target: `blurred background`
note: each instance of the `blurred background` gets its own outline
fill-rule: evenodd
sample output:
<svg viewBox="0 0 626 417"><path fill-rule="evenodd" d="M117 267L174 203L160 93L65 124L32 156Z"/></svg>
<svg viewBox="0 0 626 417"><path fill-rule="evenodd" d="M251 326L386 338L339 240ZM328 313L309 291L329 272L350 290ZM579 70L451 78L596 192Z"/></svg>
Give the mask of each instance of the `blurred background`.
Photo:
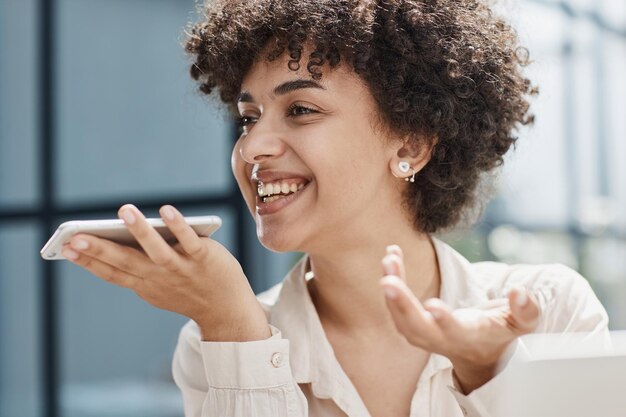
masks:
<svg viewBox="0 0 626 417"><path fill-rule="evenodd" d="M215 105L196 93L181 45L184 25L197 19L193 0L0 0L0 417L97 417L182 416L182 402L171 378L171 358L184 318L149 306L131 292L106 284L67 262L43 262L38 252L57 225L69 219L114 218L119 206L130 201L152 217L163 203L175 204L185 215L219 214L225 224L215 236L240 259L256 293L280 281L299 255L270 253L258 244L253 226L229 171L230 149L237 131ZM536 126L521 131L517 149L508 155L497 195L474 228L441 236L471 260L499 260L511 263L563 263L576 269L587 278L610 314L612 329L626 329L626 154L626 4L625 0L522 0L500 3L497 7L511 19L534 61L527 73L542 90L535 102Z"/></svg>

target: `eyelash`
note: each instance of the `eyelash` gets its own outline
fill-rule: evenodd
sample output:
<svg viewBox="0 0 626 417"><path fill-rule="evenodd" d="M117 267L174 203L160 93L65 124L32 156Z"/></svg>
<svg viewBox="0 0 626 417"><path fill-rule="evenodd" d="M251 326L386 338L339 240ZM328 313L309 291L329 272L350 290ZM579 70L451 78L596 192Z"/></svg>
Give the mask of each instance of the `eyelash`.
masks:
<svg viewBox="0 0 626 417"><path fill-rule="evenodd" d="M287 113L287 117L295 117L308 115L313 113L317 113L317 111L309 107L304 106L297 104L293 104L288 107ZM251 121L257 119L256 117L246 116L241 116L237 118L237 123L240 128L243 128L254 122ZM294 110L304 110L304 113L300 113L294 114Z"/></svg>
<svg viewBox="0 0 626 417"><path fill-rule="evenodd" d="M293 105L290 105L287 112L288 116L298 116L316 113L317 111L309 107L301 105L295 104L291 104ZM306 113L296 114L292 114L292 112L297 109L307 110L306 111Z"/></svg>
<svg viewBox="0 0 626 417"><path fill-rule="evenodd" d="M254 119L253 117L245 116L239 116L236 121L238 126L241 128L245 127L246 126L251 123L250 119Z"/></svg>

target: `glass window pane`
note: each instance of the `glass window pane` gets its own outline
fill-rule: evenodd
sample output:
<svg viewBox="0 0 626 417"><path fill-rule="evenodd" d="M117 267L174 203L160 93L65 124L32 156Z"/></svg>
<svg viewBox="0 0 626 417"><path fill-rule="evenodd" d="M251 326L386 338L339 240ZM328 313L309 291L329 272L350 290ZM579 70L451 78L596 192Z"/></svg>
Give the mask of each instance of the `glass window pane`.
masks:
<svg viewBox="0 0 626 417"><path fill-rule="evenodd" d="M104 282L69 262L60 261L61 335L62 415L68 417L112 417L169 416L182 415L182 402L178 388L174 385L171 375L171 361L180 328L188 320L184 317L155 308L141 299L131 291ZM223 208L212 208L188 210L182 208L181 212L186 216L216 214L223 218L223 226L213 237L230 248L234 241L233 230L234 218L228 210ZM146 216L155 217L157 212L146 211Z"/></svg>
<svg viewBox="0 0 626 417"><path fill-rule="evenodd" d="M34 224L0 225L0 401L0 417L14 417L18 416L33 417L42 415L41 381L42 377L41 371L40 302L40 267L42 261L37 250L41 239Z"/></svg>
<svg viewBox="0 0 626 417"><path fill-rule="evenodd" d="M626 235L626 217L622 213L626 212L626 165L623 160L626 153L626 117L624 117L624 108L626 108L626 79L623 74L626 73L626 39L613 36L606 36L605 43L604 56L606 60L604 66L604 71L606 102L605 107L607 111L606 118L607 123L606 127L609 140L609 145L607 163L608 169L609 191L611 205L610 216L623 235ZM623 13L626 21L626 12Z"/></svg>
<svg viewBox="0 0 626 417"><path fill-rule="evenodd" d="M615 330L626 329L626 306L623 301L626 297L626 240L609 237L591 237L582 241L583 261L583 273L590 281L591 285L609 314L610 322L610 328Z"/></svg>
<svg viewBox="0 0 626 417"><path fill-rule="evenodd" d="M515 14L509 12L518 28L523 45L528 47L532 64L526 68L526 73L540 89L540 95L533 101L531 109L536 116L535 126L521 130L516 150L507 156L500 195L490 207L491 218L532 228L539 227L559 228L577 225L587 231L599 232L609 228L623 232L626 228L626 220L620 214L626 205L626 171L621 160L625 153L623 105L626 89L622 74L625 70L624 38L609 30L602 29L598 22L584 14L573 18L559 8L546 3L522 2L514 7ZM591 6L597 3L575 2L576 9L590 11Z"/></svg>
<svg viewBox="0 0 626 417"><path fill-rule="evenodd" d="M170 195L209 193L226 190L232 182L229 163L232 139L231 126L226 120L225 111L219 114L198 92L188 73L189 62L181 45L183 30L190 19L194 18L194 1L163 1L137 0L131 1L59 0L58 7L58 131L59 149L56 170L60 183L58 199L64 205L85 202L93 203L114 198L137 198L166 193Z"/></svg>
<svg viewBox="0 0 626 417"><path fill-rule="evenodd" d="M526 75L540 88L540 95L531 102L531 111L537 116L533 127L521 129L516 147L507 154L500 186L501 192L499 198L489 207L499 221L508 222L532 226L547 225L554 227L564 226L567 221L567 194L566 159L567 151L565 101L563 93L566 87L564 82L565 62L562 54L565 37L567 20L558 10L533 3L522 2L518 4L519 10L515 24L520 30L521 44L528 48L532 62L525 70Z"/></svg>
<svg viewBox="0 0 626 417"><path fill-rule="evenodd" d="M626 27L626 2L621 1L609 0L599 0L594 3L599 10L601 16L610 26L618 29Z"/></svg>
<svg viewBox="0 0 626 417"><path fill-rule="evenodd" d="M37 74L39 62L37 58L37 27L36 0L9 0L0 2L0 50L2 54L0 63L0 206L23 206L37 202L38 173L37 154L38 114L37 99L38 91Z"/></svg>

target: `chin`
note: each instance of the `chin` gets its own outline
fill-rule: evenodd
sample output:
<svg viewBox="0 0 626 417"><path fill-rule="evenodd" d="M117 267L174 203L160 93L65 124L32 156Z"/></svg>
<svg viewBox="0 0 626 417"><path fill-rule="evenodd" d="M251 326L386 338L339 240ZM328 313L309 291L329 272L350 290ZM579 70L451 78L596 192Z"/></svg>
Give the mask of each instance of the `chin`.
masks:
<svg viewBox="0 0 626 417"><path fill-rule="evenodd" d="M301 251L300 247L301 245L297 244L292 235L287 232L282 232L274 228L264 227L257 225L257 236L261 244L270 251L283 253L284 252Z"/></svg>

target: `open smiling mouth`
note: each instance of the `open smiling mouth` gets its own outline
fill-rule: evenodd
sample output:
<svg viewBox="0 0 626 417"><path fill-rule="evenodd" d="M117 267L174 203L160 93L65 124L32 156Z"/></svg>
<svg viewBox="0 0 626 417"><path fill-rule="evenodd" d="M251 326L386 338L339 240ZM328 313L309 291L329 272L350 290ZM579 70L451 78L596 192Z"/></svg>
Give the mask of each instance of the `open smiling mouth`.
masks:
<svg viewBox="0 0 626 417"><path fill-rule="evenodd" d="M296 193L306 186L308 182L298 181L281 181L269 183L258 182L257 194L263 203L270 203Z"/></svg>

